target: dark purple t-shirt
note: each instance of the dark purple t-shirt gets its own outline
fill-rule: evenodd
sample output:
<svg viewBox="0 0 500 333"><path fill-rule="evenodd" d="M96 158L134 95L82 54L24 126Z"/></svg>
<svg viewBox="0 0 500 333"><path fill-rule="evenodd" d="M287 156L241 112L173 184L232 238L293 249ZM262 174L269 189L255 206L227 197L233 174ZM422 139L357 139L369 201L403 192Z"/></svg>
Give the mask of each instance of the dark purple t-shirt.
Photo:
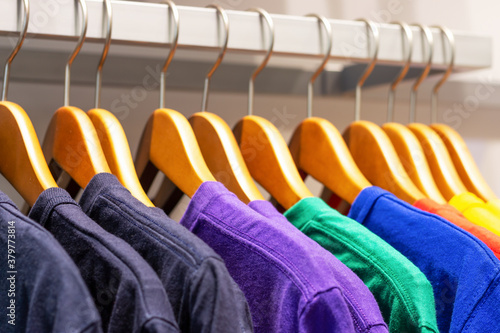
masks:
<svg viewBox="0 0 500 333"><path fill-rule="evenodd" d="M229 271L244 293L249 303L256 332L366 332L366 318L372 318L373 313L380 313L376 302L369 290L355 274L333 256L288 223L277 223L250 209L220 183L214 182L204 182L193 197L180 223L185 226L211 246L224 260ZM388 330L382 320L381 330L374 329L369 332L383 332Z"/></svg>

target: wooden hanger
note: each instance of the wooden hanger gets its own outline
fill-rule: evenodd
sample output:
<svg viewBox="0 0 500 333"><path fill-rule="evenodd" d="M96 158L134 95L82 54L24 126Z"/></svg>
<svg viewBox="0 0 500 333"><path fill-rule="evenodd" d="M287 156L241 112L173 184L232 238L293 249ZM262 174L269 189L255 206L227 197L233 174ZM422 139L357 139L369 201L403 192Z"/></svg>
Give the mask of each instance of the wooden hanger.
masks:
<svg viewBox="0 0 500 333"><path fill-rule="evenodd" d="M109 111L99 108L100 102L102 77L102 71L111 43L112 15L111 13L109 21L105 44L99 65L97 69L96 92L95 108L87 112L87 114L91 120L96 130L98 138L107 162L110 168L112 173L116 176L123 186L129 190L133 196L146 205L150 207L154 206L142 188L136 173L131 153L125 133L118 119Z"/></svg>
<svg viewBox="0 0 500 333"><path fill-rule="evenodd" d="M497 198L495 194L484 179L475 162L462 137L453 129L447 125L443 124L431 124L430 126L439 136L443 141L458 173L461 179L468 191L473 193L485 201L496 200Z"/></svg>
<svg viewBox="0 0 500 333"><path fill-rule="evenodd" d="M496 200L496 196L484 179L479 170L462 137L453 129L447 125L443 124L437 124L437 94L440 87L451 72L453 65L453 58L448 72L433 90L432 99L432 124L430 126L439 136L444 143L459 176L468 191L472 192L485 201ZM454 57L455 49L452 32L443 27L442 31L445 36L452 37L448 41L450 42L452 57Z"/></svg>
<svg viewBox="0 0 500 333"><path fill-rule="evenodd" d="M366 23L368 28L371 30L375 44L372 57L372 61L363 74L356 87L356 104L355 113L356 121L349 126L344 133L344 138L357 165L369 182L391 192L403 200L411 204L425 196L415 185L405 170L389 138L381 128L375 124L367 121L360 121L361 88L373 69L377 59L379 40L378 30L371 21L363 20Z"/></svg>
<svg viewBox="0 0 500 333"><path fill-rule="evenodd" d="M400 22L396 22L401 28L405 36L407 48L404 48L404 53L403 58L408 59L400 74L392 84L389 94L388 111L388 123L384 124L382 128L389 138L393 145L402 164L412 181L426 197L430 198L439 203L444 204L446 201L440 192L434 180L421 145L415 135L408 128L401 124L392 122L393 116L395 90L397 86L405 76L411 63L412 49L412 36L411 31L408 25ZM430 70L433 50L432 45L433 39L429 28L420 25L416 25L422 29L423 36L427 40L428 58L427 65L422 74L417 80L412 88L411 108L414 115L415 101L415 94L420 84L428 74Z"/></svg>
<svg viewBox="0 0 500 333"><path fill-rule="evenodd" d="M192 129L187 119L177 111L164 108L165 102L165 92L166 74L168 67L172 60L177 46L179 26L179 18L176 6L168 0L169 7L174 18L175 29L172 47L161 73L160 108L154 111L147 123L142 135L135 161L136 170L143 188L148 191L158 171L164 173L170 182L188 196L192 197L203 182L215 180L204 160ZM155 199L154 204L163 208L173 206L180 198L179 192L175 190L174 186L164 186L169 183L164 183ZM161 191L171 191L173 195L167 195Z"/></svg>
<svg viewBox="0 0 500 333"><path fill-rule="evenodd" d="M466 192L467 189L461 180L454 166L450 156L443 141L436 132L426 125L422 124L412 123L407 126L417 137L424 150L425 155L430 166L433 177L440 191L447 201L454 196ZM435 86L433 90L433 97L431 111L433 121L436 117L437 92L441 86L446 80L451 73L453 68L455 55L454 44L454 40L453 36L449 30L442 27L438 27L441 31L443 37L446 37L452 50L449 65L447 70L439 82Z"/></svg>
<svg viewBox="0 0 500 333"><path fill-rule="evenodd" d="M320 16L315 16L324 27L327 33L328 46L323 61L311 78L308 85L308 117L296 128L289 145L290 152L296 165L299 169L315 178L343 199L352 204L361 190L371 185L361 172L355 163L342 137L338 131L331 123L324 119L312 116L313 83L323 70L330 56L332 45L332 37L331 26L325 18Z"/></svg>
<svg viewBox="0 0 500 333"><path fill-rule="evenodd" d="M204 111L195 114L190 117L189 121L192 127L204 159L215 178L222 183L242 201L246 203L256 200L264 200L264 198L257 188L244 161L235 138L230 128L220 117L215 114ZM211 77L221 62L226 52L229 33L229 23L227 15L223 9L219 7L220 13L227 29L225 34L225 38L222 49L216 62L207 75L205 82L202 110L207 110L208 95L208 89ZM270 29L273 27L268 13L259 9L255 9L266 21Z"/></svg>
<svg viewBox="0 0 500 333"><path fill-rule="evenodd" d="M129 190L132 195L147 206L152 207L154 206L143 189L140 183L136 173L133 160L125 133L119 121L113 114L106 110L97 108L89 110L87 114L90 118L95 128L102 148L107 161L112 173L116 176L123 186Z"/></svg>
<svg viewBox="0 0 500 333"><path fill-rule="evenodd" d="M20 49L25 39L29 22L29 0L24 0L24 17L19 40L10 55L6 63L4 77L2 93L2 100L0 104L0 171L4 177L8 180L30 206L33 206L39 195L45 190L52 187L58 187L50 172L42 153L38 139L32 124L25 111L18 105L14 103L6 101L8 90L10 71L10 65Z"/></svg>
<svg viewBox="0 0 500 333"><path fill-rule="evenodd" d="M277 129L272 123L265 119L257 116L249 115L240 120L236 125L233 131L238 142L245 162L253 178L270 193L273 198L282 206L286 209L290 208L301 199L314 196L306 187L294 163L285 141Z"/></svg>
<svg viewBox="0 0 500 333"><path fill-rule="evenodd" d="M103 172L110 172L109 168L102 150L94 127L91 121L84 111L78 108L69 106L70 76L70 71L72 63L82 47L85 37L88 18L86 4L81 0L80 3L84 19L82 26L82 33L75 49L67 62L66 66L64 106L58 109L53 116L46 132L42 147L46 159L51 167L51 170L56 179L61 176L61 169L65 171L81 188L85 188L89 181L97 174ZM110 0L105 0L106 10L108 17L108 24L110 24Z"/></svg>
<svg viewBox="0 0 500 333"><path fill-rule="evenodd" d="M286 209L290 208L301 199L313 196L304 183L294 163L285 141L275 126L270 122L264 118L252 115L253 111L254 82L259 73L265 68L272 54L274 43L270 43L267 54L260 66L253 73L249 81L249 92L248 115L241 119L234 128L233 132L239 144L243 158L252 176L261 186L265 188L278 203ZM271 33L274 37L274 30L270 29Z"/></svg>

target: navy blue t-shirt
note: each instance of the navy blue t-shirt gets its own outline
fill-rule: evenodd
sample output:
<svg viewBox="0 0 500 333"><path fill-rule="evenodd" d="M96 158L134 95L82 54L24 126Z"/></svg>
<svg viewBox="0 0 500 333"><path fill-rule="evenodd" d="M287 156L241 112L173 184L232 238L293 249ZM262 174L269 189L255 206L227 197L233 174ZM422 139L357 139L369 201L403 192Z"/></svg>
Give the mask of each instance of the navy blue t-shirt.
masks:
<svg viewBox="0 0 500 333"><path fill-rule="evenodd" d="M102 332L101 321L93 301L77 267L61 246L48 231L22 214L15 205L5 194L0 192L0 242L2 254L0 265L2 281L0 285L0 305L1 309L0 332L5 333L11 332L98 333Z"/></svg>
<svg viewBox="0 0 500 333"><path fill-rule="evenodd" d="M420 210L404 202L388 192L377 187L370 187L361 191L352 206L349 216L362 224L393 246L410 260L424 273L433 286L439 330L443 332L500 332L500 262L486 245L472 235L439 216Z"/></svg>
<svg viewBox="0 0 500 333"><path fill-rule="evenodd" d="M223 261L210 247L184 227L171 219L160 209L146 206L131 195L112 174L102 173L93 177L83 192L80 202L84 212L109 232L127 241L136 251L140 253L158 274L170 300L178 323L182 332L225 332L232 333L253 331L251 317L245 297L230 275Z"/></svg>
<svg viewBox="0 0 500 333"><path fill-rule="evenodd" d="M66 191L60 188L50 188L41 193L31 210L29 216L49 230L69 254L80 270L82 276L93 298L98 311L101 315L104 332L179 332L172 309L164 289L157 275L138 253L127 243L106 231L88 217Z"/></svg>

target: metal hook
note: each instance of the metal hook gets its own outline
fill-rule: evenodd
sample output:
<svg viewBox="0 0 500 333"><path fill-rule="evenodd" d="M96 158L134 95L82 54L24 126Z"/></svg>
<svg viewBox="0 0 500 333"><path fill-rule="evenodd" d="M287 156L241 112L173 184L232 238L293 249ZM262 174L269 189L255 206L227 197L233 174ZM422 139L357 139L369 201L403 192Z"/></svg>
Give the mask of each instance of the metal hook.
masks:
<svg viewBox="0 0 500 333"><path fill-rule="evenodd" d="M442 85L448 78L452 72L454 67L456 51L456 46L454 36L452 32L447 28L443 26L434 26L434 28L438 28L441 32L441 36L446 38L451 51L450 57L450 61L448 67L440 81L434 86L431 99L431 122L436 124L437 120L437 108L438 102L437 98L438 92ZM445 47L443 42L444 54L445 54L446 47Z"/></svg>
<svg viewBox="0 0 500 333"><path fill-rule="evenodd" d="M10 67L13 60L21 48L27 34L29 21L30 11L29 0L23 0L24 8L24 13L25 13L20 33L19 38L16 45L6 61L4 72L4 76L2 94L2 101L5 101L7 99L8 89L10 74Z"/></svg>
<svg viewBox="0 0 500 333"><path fill-rule="evenodd" d="M82 13L82 24L80 36L78 40L77 44L73 52L69 57L65 69L64 94L64 106L69 106L70 102L70 95L71 73L71 67L74 61L81 49L85 41L88 23L88 12L86 2L85 0L79 0L80 6ZM78 13L75 10L75 22L77 22L77 17Z"/></svg>
<svg viewBox="0 0 500 333"><path fill-rule="evenodd" d="M373 38L374 45L371 58L372 59L359 80L356 86L355 99L355 119L356 121L360 120L361 96L361 89L364 84L366 80L370 75L374 68L377 61L379 46L380 42L379 33L378 29L372 21L364 19L358 19L358 21L364 22L369 30L371 31Z"/></svg>
<svg viewBox="0 0 500 333"><path fill-rule="evenodd" d="M312 117L312 112L313 90L313 85L318 76L321 74L330 58L332 46L332 32L331 25L325 17L315 14L309 14L308 17L314 17L318 19L318 22L324 26L326 33L328 42L327 43L327 47L324 58L320 65L311 77L308 84L307 115L308 118ZM321 26L320 28L320 40L321 38Z"/></svg>
<svg viewBox="0 0 500 333"><path fill-rule="evenodd" d="M253 11L259 13L261 17L263 17L266 22L268 26L269 32L269 42L267 54L262 62L254 71L251 76L249 80L248 108L248 115L253 115L254 86L254 83L256 78L265 67L267 64L273 52L275 35L275 30L274 23L271 17L268 12L263 9L259 8L248 9L248 11Z"/></svg>
<svg viewBox="0 0 500 333"><path fill-rule="evenodd" d="M422 40L428 42L421 45L427 44L428 50L427 64L423 71L421 75L416 81L412 87L410 98L410 112L409 117L410 123L416 122L415 121L416 105L417 91L420 85L423 81L428 75L430 71L432 63L434 44L432 32L430 30L427 26L419 24L413 24L410 26L415 26L421 29L422 35Z"/></svg>
<svg viewBox="0 0 500 333"><path fill-rule="evenodd" d="M112 28L112 8L110 0L104 0L105 9L107 21L107 26L102 28L105 30L105 43L99 64L98 63L96 78L95 103L95 108L100 108L101 97L102 75L102 69L106 60L110 46L111 42Z"/></svg>
<svg viewBox="0 0 500 333"><path fill-rule="evenodd" d="M207 74L205 79L202 103L202 111L206 111L208 102L208 92L210 84L211 78L214 73L220 65L225 55L227 49L229 36L229 20L226 11L218 5L214 4L206 6L208 7L216 9L217 13L222 19L224 26L225 35L223 43L217 59L215 63L212 67Z"/></svg>
<svg viewBox="0 0 500 333"><path fill-rule="evenodd" d="M179 31L180 23L180 19L177 7L172 1L168 0L163 0L168 6L168 13L172 15L175 28L171 46L170 51L163 67L160 76L160 108L164 108L165 106L166 75L167 70L174 57L178 44Z"/></svg>
<svg viewBox="0 0 500 333"><path fill-rule="evenodd" d="M413 35L411 30L408 24L401 22L396 21L391 23L400 26L402 34L403 40L403 59L406 59L404 65L396 79L392 82L389 93L388 98L388 106L387 121L392 122L394 118L394 110L395 90L399 83L403 80L407 73L410 67L413 47ZM406 43L406 48L404 47Z"/></svg>

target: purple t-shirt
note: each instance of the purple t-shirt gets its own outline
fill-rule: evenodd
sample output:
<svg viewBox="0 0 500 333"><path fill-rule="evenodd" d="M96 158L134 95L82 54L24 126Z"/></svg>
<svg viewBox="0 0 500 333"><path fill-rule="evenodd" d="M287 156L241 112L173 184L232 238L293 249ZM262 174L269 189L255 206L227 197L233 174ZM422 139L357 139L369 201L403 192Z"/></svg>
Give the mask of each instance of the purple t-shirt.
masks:
<svg viewBox="0 0 500 333"><path fill-rule="evenodd" d="M250 209L220 183L216 182L204 182L193 197L180 223L206 242L223 258L229 271L244 293L249 304L256 332L387 332L385 323L371 328L366 326L372 324L373 313L380 313L376 302L368 289L355 274L333 256L288 223L277 223Z"/></svg>
<svg viewBox="0 0 500 333"><path fill-rule="evenodd" d="M356 297L362 296L365 300L359 309L355 308L350 308L351 313L362 313L361 318L357 319L357 323L358 331L367 332L388 332L388 328L384 320L380 310L370 291L368 295L353 295ZM257 200L249 203L248 206L255 211L273 221L278 223L281 229L288 234L292 233L296 234L298 229L289 222L284 215L279 212L270 202L262 200ZM325 252L325 249L312 239L301 232L301 235L295 236L301 238L300 243L310 243L308 245L311 251L316 251ZM349 288L353 283L349 281L344 281L343 277L336 276L335 278L345 287ZM326 251L327 252L326 256L334 257L330 252ZM363 293L367 293L367 289L362 288Z"/></svg>

